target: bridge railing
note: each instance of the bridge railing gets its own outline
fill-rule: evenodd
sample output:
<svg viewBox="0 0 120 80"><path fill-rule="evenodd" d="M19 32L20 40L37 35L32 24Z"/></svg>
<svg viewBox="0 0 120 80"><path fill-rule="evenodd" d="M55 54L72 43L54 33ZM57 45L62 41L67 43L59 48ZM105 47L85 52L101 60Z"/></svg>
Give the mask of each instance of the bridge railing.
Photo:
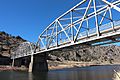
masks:
<svg viewBox="0 0 120 80"><path fill-rule="evenodd" d="M115 25L114 26L114 28L119 27L120 27L120 20L116 21L113 21L113 24L112 22L99 26L100 33L103 31L110 30L108 29L112 29L112 25L111 24ZM87 31L85 31L81 32L79 36L78 35L78 39L79 39L83 40L81 38L85 37L89 37L91 35L96 34L96 28L93 28L89 30L89 34L88 35ZM66 44L71 42L67 39L64 39L64 40L57 42L61 45L62 45ZM56 47L56 43L52 43L50 47L51 48ZM45 50L46 48L45 47L41 47L41 50Z"/></svg>
<svg viewBox="0 0 120 80"><path fill-rule="evenodd" d="M85 31L81 32L81 33L78 38L88 36L92 34L96 34L96 28L91 28L87 34L87 31ZM112 22L99 26L99 30L100 32L108 29L112 28L111 23ZM114 26L115 27L119 25L120 25L120 21L115 21L113 22ZM89 33L89 34L88 35L88 33Z"/></svg>

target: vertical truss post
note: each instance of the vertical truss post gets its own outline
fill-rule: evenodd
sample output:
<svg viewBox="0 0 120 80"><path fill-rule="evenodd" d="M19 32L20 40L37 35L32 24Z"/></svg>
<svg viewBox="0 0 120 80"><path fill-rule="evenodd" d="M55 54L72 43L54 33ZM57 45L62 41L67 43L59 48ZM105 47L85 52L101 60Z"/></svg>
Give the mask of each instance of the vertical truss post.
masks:
<svg viewBox="0 0 120 80"><path fill-rule="evenodd" d="M41 47L39 46L41 46L39 42L38 45L37 44L38 48L39 52ZM36 48L37 49L36 47L34 51L36 52Z"/></svg>
<svg viewBox="0 0 120 80"><path fill-rule="evenodd" d="M48 50L48 28L46 31L46 47Z"/></svg>
<svg viewBox="0 0 120 80"><path fill-rule="evenodd" d="M60 34L60 43L62 43L62 31Z"/></svg>
<svg viewBox="0 0 120 80"><path fill-rule="evenodd" d="M98 22L97 12L96 7L96 0L93 0L94 7L95 17L96 22L95 20L96 24L96 30L97 36L100 36L100 34Z"/></svg>
<svg viewBox="0 0 120 80"><path fill-rule="evenodd" d="M73 11L70 12L71 22L71 33L72 41L74 44L74 29L73 25L74 27L73 22Z"/></svg>
<svg viewBox="0 0 120 80"><path fill-rule="evenodd" d="M114 32L115 31L114 27L114 23L112 19L113 19L112 14L111 8L109 8L110 17L111 21L111 25Z"/></svg>
<svg viewBox="0 0 120 80"><path fill-rule="evenodd" d="M87 38L89 35L89 20L88 19L86 20L87 26Z"/></svg>
<svg viewBox="0 0 120 80"><path fill-rule="evenodd" d="M58 46L58 30L57 19L55 23L56 25L56 46Z"/></svg>

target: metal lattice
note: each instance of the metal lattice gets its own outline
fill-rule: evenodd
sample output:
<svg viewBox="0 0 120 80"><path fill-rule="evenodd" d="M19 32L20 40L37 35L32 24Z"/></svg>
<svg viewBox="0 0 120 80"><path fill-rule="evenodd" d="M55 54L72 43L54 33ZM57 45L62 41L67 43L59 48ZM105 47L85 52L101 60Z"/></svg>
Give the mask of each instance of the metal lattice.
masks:
<svg viewBox="0 0 120 80"><path fill-rule="evenodd" d="M91 44L91 45L100 41L105 41L108 39L118 38L120 33L120 0L83 0L75 6L59 17L48 26L40 35L38 39L37 46L41 47L40 48L40 50L36 51L37 52L33 54L35 54L44 52L61 48L73 45L84 43Z"/></svg>
<svg viewBox="0 0 120 80"><path fill-rule="evenodd" d="M119 27L119 21L118 21L120 17L114 18L113 17L114 13L119 14L120 10L119 6L120 2L119 0L115 1L107 0L84 0L78 4L68 11L51 23L42 33L39 37L38 43L40 43L42 49L49 49L53 47L57 47L63 45L72 43L73 44L77 42L83 37L90 37L90 35L95 34L97 37L100 36L102 31L112 28L114 30L117 24Z"/></svg>
<svg viewBox="0 0 120 80"><path fill-rule="evenodd" d="M26 56L32 55L33 51L34 53L34 48L35 48L34 44L33 44L29 42L24 42L22 43L17 47L14 49L12 54L11 57L12 58L14 59L15 58Z"/></svg>

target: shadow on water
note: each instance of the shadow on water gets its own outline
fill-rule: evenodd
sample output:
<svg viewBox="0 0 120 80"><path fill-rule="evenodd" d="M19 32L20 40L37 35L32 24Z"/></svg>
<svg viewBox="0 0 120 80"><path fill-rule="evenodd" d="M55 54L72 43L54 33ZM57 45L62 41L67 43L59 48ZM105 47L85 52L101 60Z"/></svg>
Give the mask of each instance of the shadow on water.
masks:
<svg viewBox="0 0 120 80"><path fill-rule="evenodd" d="M48 72L44 72L34 73L35 74L31 73L24 72L14 71L6 71L0 72L0 80L120 80L119 76L120 74L120 65L116 65L114 66L95 66L91 67L75 68L66 69L56 70L52 70Z"/></svg>
<svg viewBox="0 0 120 80"><path fill-rule="evenodd" d="M40 72L36 73L32 73L34 74L30 73L29 74L29 80L50 80L46 77L48 77L48 72ZM32 79L30 77L31 75Z"/></svg>

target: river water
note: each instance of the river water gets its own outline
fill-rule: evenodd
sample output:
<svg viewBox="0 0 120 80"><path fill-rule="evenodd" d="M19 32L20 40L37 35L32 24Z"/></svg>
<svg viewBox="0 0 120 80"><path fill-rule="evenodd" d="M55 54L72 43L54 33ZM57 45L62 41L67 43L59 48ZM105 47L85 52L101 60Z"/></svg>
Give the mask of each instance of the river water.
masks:
<svg viewBox="0 0 120 80"><path fill-rule="evenodd" d="M17 71L4 71L0 72L0 80L120 80L120 65L115 65L113 66L94 66L90 67L76 68L66 69L56 70L52 70L48 72L34 73L35 74L25 72Z"/></svg>

